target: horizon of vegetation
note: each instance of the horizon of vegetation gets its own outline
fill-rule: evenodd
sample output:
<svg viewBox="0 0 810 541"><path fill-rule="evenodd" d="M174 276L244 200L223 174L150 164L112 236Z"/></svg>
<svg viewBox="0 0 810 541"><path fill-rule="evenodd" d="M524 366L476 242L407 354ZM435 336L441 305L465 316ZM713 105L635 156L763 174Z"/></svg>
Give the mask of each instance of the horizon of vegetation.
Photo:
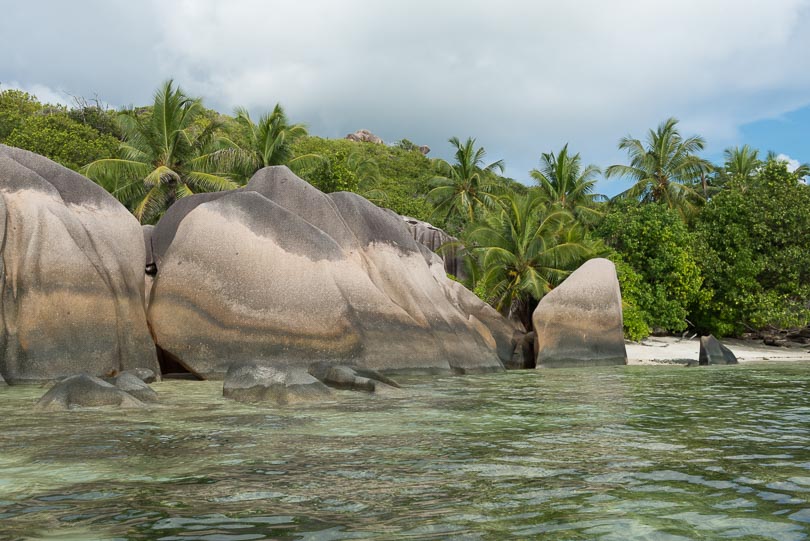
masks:
<svg viewBox="0 0 810 541"><path fill-rule="evenodd" d="M713 164L699 155L707 143L700 135L682 136L676 118L667 119L640 139L628 135L617 142L628 161L601 170L567 147L540 154L539 167L528 173L536 185L530 187L503 176L503 161L489 162L474 138L449 138L454 160L429 159L407 138L388 145L311 136L304 125L290 122L281 104L269 105L266 113L254 119L241 107L228 116L204 107L201 99L189 97L170 80L155 92L153 104L114 111L99 100L76 99L73 108L41 103L33 96L19 90L0 90L0 142L35 152L84 174L118 199L142 223L155 223L174 201L194 193L228 190L244 185L260 167L284 164L323 192L353 191L394 212L430 222L458 238L468 271L464 284L502 313L531 327L531 314L541 298L587 259L604 256L615 262L622 290L626 337L638 340L654 332L695 332L729 336L810 325L810 255L805 242L810 225L810 188L802 180L810 171L805 163L793 172L772 151L764 155L747 145L726 149L724 164ZM630 179L631 187L610 199L595 192L596 177L604 172L605 177Z"/></svg>

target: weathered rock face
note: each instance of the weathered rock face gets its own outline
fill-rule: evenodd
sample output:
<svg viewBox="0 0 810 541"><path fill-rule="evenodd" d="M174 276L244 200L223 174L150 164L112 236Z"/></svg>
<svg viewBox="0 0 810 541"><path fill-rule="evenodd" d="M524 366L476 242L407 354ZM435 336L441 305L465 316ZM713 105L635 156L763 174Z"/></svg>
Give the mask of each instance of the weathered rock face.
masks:
<svg viewBox="0 0 810 541"><path fill-rule="evenodd" d="M132 215L103 189L84 177L45 158L23 150L0 145L0 257L0 373L11 383L50 380L79 373L102 374L137 366L158 370L154 347L146 324L143 283L144 244L140 226Z"/></svg>
<svg viewBox="0 0 810 541"><path fill-rule="evenodd" d="M471 372L503 369L500 358L510 359L515 346L508 347L508 356L499 357L498 342L482 320L462 310L455 284L447 279L437 256L414 240L400 218L351 193L323 194L282 166L260 170L245 188L229 192L191 196L174 205L155 228L152 240L157 270L147 317L159 347L194 373L206 377L221 377L231 365L249 362L264 366L308 366L319 361L391 372L403 371L429 373ZM468 291L464 301L485 312L484 304Z"/></svg>
<svg viewBox="0 0 810 541"><path fill-rule="evenodd" d="M719 341L712 335L700 337L700 348L698 364L702 366L707 365L717 365L738 364L738 360L733 352Z"/></svg>
<svg viewBox="0 0 810 541"><path fill-rule="evenodd" d="M366 129L361 129L353 133L346 135L345 139L358 142L367 142L377 144L384 144L383 140Z"/></svg>
<svg viewBox="0 0 810 541"><path fill-rule="evenodd" d="M589 260L573 273L561 284L542 299L533 314L533 326L536 333L535 346L537 367L616 365L626 364L627 357L624 343L621 296L615 266L609 260L599 258Z"/></svg>
<svg viewBox="0 0 810 541"><path fill-rule="evenodd" d="M248 403L269 402L278 405L285 405L306 402L314 402L331 399L331 392L324 384L301 368L295 367L277 367L263 366L252 363L232 365L225 376L223 387L223 397Z"/></svg>
<svg viewBox="0 0 810 541"><path fill-rule="evenodd" d="M79 374L62 380L52 387L36 404L36 409L51 411L60 411L80 407L113 406L123 408L143 408L145 404L126 392L113 385L95 377L84 374Z"/></svg>
<svg viewBox="0 0 810 541"><path fill-rule="evenodd" d="M457 243L458 239L449 235L444 231L428 223L410 217L402 216L411 234L416 241L422 244L432 251L438 254L443 261L445 272L452 275L461 280L465 279L467 275L465 270L460 248L454 244L448 243ZM440 251L443 245L445 248Z"/></svg>

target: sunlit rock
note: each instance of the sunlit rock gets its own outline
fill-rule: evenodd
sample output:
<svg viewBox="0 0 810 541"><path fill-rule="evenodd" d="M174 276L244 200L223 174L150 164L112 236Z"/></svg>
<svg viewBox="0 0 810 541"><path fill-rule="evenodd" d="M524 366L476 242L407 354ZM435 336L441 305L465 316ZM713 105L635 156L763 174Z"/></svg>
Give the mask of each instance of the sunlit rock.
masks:
<svg viewBox="0 0 810 541"><path fill-rule="evenodd" d="M140 366L158 371L154 346L147 327L144 304L144 244L141 229L136 219L106 191L86 178L43 157L23 150L0 145L0 304L0 373L11 383L51 380L80 373L99 375Z"/></svg>
<svg viewBox="0 0 810 541"><path fill-rule="evenodd" d="M607 259L597 258L588 261L542 299L533 314L533 324L535 335L536 367L592 366L601 365L626 365L627 357L623 336L623 328L621 294L614 264Z"/></svg>
<svg viewBox="0 0 810 541"><path fill-rule="evenodd" d="M200 377L222 377L231 365L248 362L260 365L306 367L315 362L343 364L389 372L449 373L503 370L501 358L510 359L515 345L500 345L502 330L493 334L481 318L498 320L470 291L465 296L455 290L461 286L447 279L437 256L415 241L399 217L352 193L323 194L282 166L259 170L246 187L236 191L194 195L176 202L154 229L152 243L157 270L147 317L160 350ZM463 306L474 306L478 316Z"/></svg>

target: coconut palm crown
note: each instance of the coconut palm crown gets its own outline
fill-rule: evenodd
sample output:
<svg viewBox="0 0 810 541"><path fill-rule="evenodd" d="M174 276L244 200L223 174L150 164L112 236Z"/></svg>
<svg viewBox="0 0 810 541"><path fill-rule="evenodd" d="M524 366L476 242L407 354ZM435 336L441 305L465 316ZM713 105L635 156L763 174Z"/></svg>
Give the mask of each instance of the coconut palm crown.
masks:
<svg viewBox="0 0 810 541"><path fill-rule="evenodd" d="M187 96L169 80L155 92L152 111L126 110L116 117L124 137L119 149L119 158L98 160L84 167L85 174L100 184L130 209L142 223L154 221L176 200L194 193L234 189L239 186L229 175L210 172L205 166L206 160L214 148L217 123L211 122L203 127L196 123L203 110L201 101Z"/></svg>
<svg viewBox="0 0 810 541"><path fill-rule="evenodd" d="M670 118L663 122L654 130L649 130L645 143L629 136L622 138L619 143L618 148L626 151L630 159L630 165L613 165L607 168L605 172L607 177L625 177L635 181L634 185L616 197L621 198L636 198L646 202L660 202L685 214L693 210L695 202L699 201L700 197L693 188L699 181L701 174L711 170L711 164L695 154L705 148L705 141L700 135L683 138L677 128L678 119Z"/></svg>
<svg viewBox="0 0 810 541"><path fill-rule="evenodd" d="M444 213L445 221L455 214L467 222L473 222L477 210L484 208L491 208L497 200L495 193L498 184L494 181L494 171L503 172L504 164L502 159L484 166L484 160L486 153L483 147L476 148L475 138L469 138L463 143L455 136L448 140L455 148L455 161L452 165L441 159L435 160L435 168L439 175L431 181L433 187L428 194L428 198L435 202L435 214Z"/></svg>
<svg viewBox="0 0 810 541"><path fill-rule="evenodd" d="M541 168L530 171L530 176L538 183L541 194L551 203L571 212L582 224L594 223L602 214L594 208L595 204L604 200L604 196L594 193L596 181L595 176L601 173L599 168L593 165L589 165L583 168L579 154L570 155L567 143L557 154L553 152L541 154Z"/></svg>

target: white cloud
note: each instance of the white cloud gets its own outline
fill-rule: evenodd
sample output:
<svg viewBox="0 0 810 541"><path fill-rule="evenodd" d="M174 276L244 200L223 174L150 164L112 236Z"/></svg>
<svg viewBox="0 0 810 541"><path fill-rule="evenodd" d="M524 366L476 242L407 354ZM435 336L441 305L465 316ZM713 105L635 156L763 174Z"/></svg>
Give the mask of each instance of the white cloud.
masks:
<svg viewBox="0 0 810 541"><path fill-rule="evenodd" d="M778 161L785 162L789 171L791 172L795 171L799 168L801 164L798 160L794 159L787 155L783 154L779 154L776 159Z"/></svg>
<svg viewBox="0 0 810 541"><path fill-rule="evenodd" d="M739 126L810 105L810 0L655 0L580 0L576 2L503 0L497 3L479 0L386 2L363 0L289 2L249 0L194 0L142 3L108 0L78 12L67 5L59 17L37 18L38 11L60 9L57 2L36 6L37 0L17 5L0 29L15 49L0 56L0 76L42 82L57 88L69 77L77 94L98 94L115 104L144 103L161 80L171 76L187 91L205 98L207 104L225 112L240 104L259 112L280 101L294 120L308 123L313 133L334 138L366 127L390 142L404 137L433 149L431 155L449 157L448 136L475 136L493 159L506 158L508 174L524 181L542 152L557 150L566 142L587 161L605 166L625 159L615 148L619 138L628 134L639 137L670 115L680 118L683 134L701 133L717 151L739 142ZM617 180L603 185L603 192L618 192ZM30 20L36 17L37 35L29 37Z"/></svg>

